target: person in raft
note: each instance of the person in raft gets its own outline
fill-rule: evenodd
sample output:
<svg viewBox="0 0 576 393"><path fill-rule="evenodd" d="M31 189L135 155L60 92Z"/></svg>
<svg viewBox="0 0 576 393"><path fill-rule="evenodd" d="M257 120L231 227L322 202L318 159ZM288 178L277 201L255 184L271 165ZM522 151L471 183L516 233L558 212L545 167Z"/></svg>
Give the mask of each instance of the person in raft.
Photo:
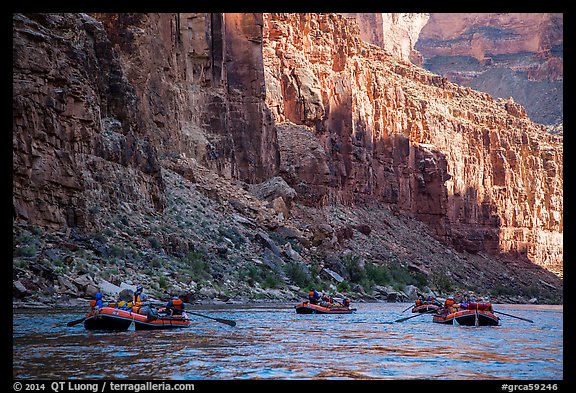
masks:
<svg viewBox="0 0 576 393"><path fill-rule="evenodd" d="M447 299L445 300L444 305L444 306L441 313L444 315L446 315L450 313L458 311L459 306L456 302L453 295L449 295Z"/></svg>
<svg viewBox="0 0 576 393"><path fill-rule="evenodd" d="M341 303L339 302L337 302L333 303L332 307L335 308L349 308L350 304L350 300L348 298L344 298Z"/></svg>
<svg viewBox="0 0 576 393"><path fill-rule="evenodd" d="M312 304L317 304L320 297L319 293L316 290L312 289L309 292L309 302Z"/></svg>
<svg viewBox="0 0 576 393"><path fill-rule="evenodd" d="M415 305L418 306L423 305L424 303L424 297L422 293L418 292L417 293L417 299L415 301Z"/></svg>
<svg viewBox="0 0 576 393"><path fill-rule="evenodd" d="M470 302L470 298L469 298L468 294L464 294L463 299L460 303L460 308L465 309L467 309Z"/></svg>
<svg viewBox="0 0 576 393"><path fill-rule="evenodd" d="M184 310L184 302L177 295L173 295L166 305L166 309L170 315L182 315L182 314Z"/></svg>
<svg viewBox="0 0 576 393"><path fill-rule="evenodd" d="M144 305L144 302L147 297L143 292L143 286L141 285L137 285L136 290L133 295L132 304L132 309L131 311L135 313L140 313L141 309ZM144 297L145 299L142 298Z"/></svg>
<svg viewBox="0 0 576 393"><path fill-rule="evenodd" d="M95 295L95 299L91 300L90 302L91 312L94 312L97 307L98 309L104 307L103 299L103 295L101 291L98 291Z"/></svg>

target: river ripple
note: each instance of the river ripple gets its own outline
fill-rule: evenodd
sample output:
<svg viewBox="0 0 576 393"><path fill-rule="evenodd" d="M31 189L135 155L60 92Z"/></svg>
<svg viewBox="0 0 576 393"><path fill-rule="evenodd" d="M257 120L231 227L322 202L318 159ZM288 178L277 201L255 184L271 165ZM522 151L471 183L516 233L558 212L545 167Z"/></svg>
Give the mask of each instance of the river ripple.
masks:
<svg viewBox="0 0 576 393"><path fill-rule="evenodd" d="M388 323L399 318L412 315L409 310L402 313L409 303L356 303L357 313L349 315L297 315L292 304L268 304L207 306L195 308L196 312L215 317L235 320L238 324L234 327L194 315L191 328L171 331L132 331L112 333L86 331L82 324L67 328L66 322L80 318L86 310L75 312L68 310L26 310L13 312L13 377L20 379L161 379L165 380L308 379L432 379L436 380L517 379L561 380L563 376L563 307L540 305L495 305L495 310L535 321L531 323L500 314L501 327L470 327L434 324L430 315L422 315L400 323Z"/></svg>

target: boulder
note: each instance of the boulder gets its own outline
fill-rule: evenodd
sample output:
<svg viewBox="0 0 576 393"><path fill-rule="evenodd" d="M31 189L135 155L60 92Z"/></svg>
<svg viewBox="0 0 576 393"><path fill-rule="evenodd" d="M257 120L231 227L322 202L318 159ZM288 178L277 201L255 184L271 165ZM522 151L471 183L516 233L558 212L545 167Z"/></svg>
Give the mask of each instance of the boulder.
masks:
<svg viewBox="0 0 576 393"><path fill-rule="evenodd" d="M281 198L285 205L286 209L290 208L293 200L296 198L297 194L295 190L287 184L283 178L279 176L274 176L264 182L250 186L249 191L259 199L267 201L273 206L273 202L280 198Z"/></svg>
<svg viewBox="0 0 576 393"><path fill-rule="evenodd" d="M261 243L264 247L272 251L276 256L280 257L281 253L281 251L275 242L265 233L261 231L258 231L255 236L255 239Z"/></svg>
<svg viewBox="0 0 576 393"><path fill-rule="evenodd" d="M122 290L122 288L106 280L100 280L99 285L99 287L103 295L108 295L113 297L116 298Z"/></svg>
<svg viewBox="0 0 576 393"><path fill-rule="evenodd" d="M332 279L340 283L344 281L344 278L337 273L325 267L322 271L326 275Z"/></svg>
<svg viewBox="0 0 576 393"><path fill-rule="evenodd" d="M413 285L406 285L403 291L408 298L408 299L412 300L416 300L418 298L417 294L419 291L417 287Z"/></svg>
<svg viewBox="0 0 576 393"><path fill-rule="evenodd" d="M19 281L13 281L13 297L18 298L23 298L29 295L30 295L30 291L26 288L22 282L18 280Z"/></svg>

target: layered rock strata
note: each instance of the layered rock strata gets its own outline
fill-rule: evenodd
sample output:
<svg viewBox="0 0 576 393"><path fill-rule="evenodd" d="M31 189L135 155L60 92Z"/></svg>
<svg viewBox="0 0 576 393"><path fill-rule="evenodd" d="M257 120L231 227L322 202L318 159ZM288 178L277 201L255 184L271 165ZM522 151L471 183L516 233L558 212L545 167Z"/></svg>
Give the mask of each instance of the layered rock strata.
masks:
<svg viewBox="0 0 576 393"><path fill-rule="evenodd" d="M360 39L359 27L338 14L270 14L265 16L264 51L268 103L278 123L292 123L281 128L293 135L286 143L280 137L281 171L300 174L286 179L298 192L300 200L313 205L319 202L353 204L377 201L390 204L427 223L438 238L468 252L517 253L551 269L562 269L562 140L548 135L542 127L530 121L521 106L512 101L496 100L487 94L456 85L437 75L398 59ZM293 155L316 158L293 162Z"/></svg>

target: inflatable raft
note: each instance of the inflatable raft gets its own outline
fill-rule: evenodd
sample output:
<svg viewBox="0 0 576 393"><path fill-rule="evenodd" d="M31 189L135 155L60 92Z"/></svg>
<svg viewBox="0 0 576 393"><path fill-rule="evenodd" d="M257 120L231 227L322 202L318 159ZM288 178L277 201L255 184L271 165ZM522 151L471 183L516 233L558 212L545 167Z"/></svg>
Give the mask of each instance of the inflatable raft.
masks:
<svg viewBox="0 0 576 393"><path fill-rule="evenodd" d="M494 314L491 303L481 303L471 302L464 308L454 309L448 312L442 312L438 313L433 316L433 322L444 324L452 324L468 326L498 326L501 319Z"/></svg>
<svg viewBox="0 0 576 393"><path fill-rule="evenodd" d="M324 307L316 304L312 304L305 300L303 303L294 306L297 314L352 314L357 309L348 307Z"/></svg>
<svg viewBox="0 0 576 393"><path fill-rule="evenodd" d="M128 330L133 322L135 330L149 330L162 329L185 328L190 327L190 320L185 311L180 315L171 316L167 315L150 316L110 307L104 307L87 314L84 323L85 328L89 330L102 330L115 331Z"/></svg>

